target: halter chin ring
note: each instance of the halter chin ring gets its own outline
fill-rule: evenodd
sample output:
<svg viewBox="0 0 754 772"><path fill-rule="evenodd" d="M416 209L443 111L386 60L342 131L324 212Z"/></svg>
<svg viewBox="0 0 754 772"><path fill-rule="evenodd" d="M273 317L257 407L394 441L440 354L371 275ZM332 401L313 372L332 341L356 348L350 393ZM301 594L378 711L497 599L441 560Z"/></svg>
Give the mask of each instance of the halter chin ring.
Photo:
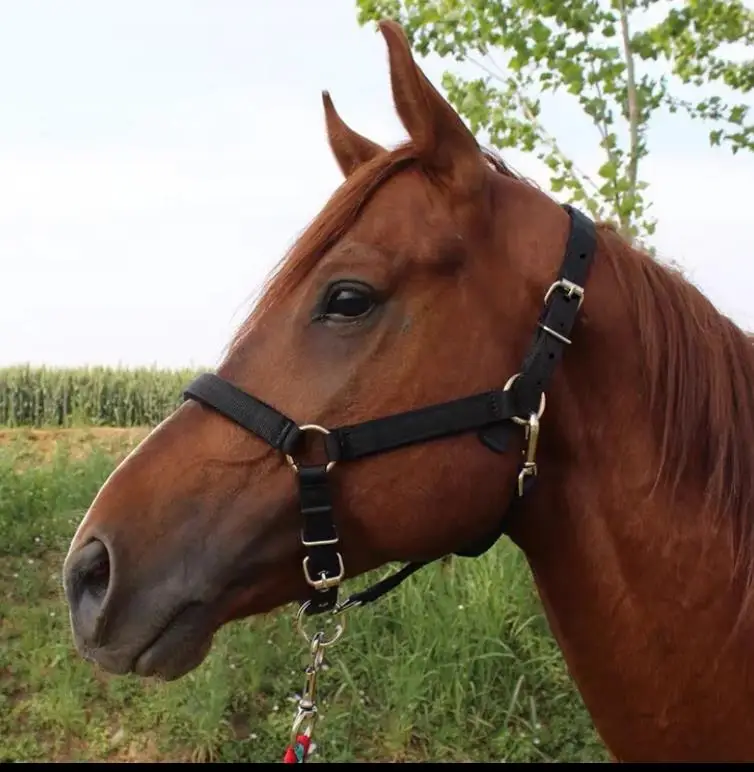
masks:
<svg viewBox="0 0 754 772"><path fill-rule="evenodd" d="M332 434L328 429L316 424L306 424L297 428L301 436L307 432L313 432L325 436ZM284 454L287 462L294 471L298 473L299 470L299 466L291 454ZM336 460L329 460L324 470L329 473L336 465Z"/></svg>

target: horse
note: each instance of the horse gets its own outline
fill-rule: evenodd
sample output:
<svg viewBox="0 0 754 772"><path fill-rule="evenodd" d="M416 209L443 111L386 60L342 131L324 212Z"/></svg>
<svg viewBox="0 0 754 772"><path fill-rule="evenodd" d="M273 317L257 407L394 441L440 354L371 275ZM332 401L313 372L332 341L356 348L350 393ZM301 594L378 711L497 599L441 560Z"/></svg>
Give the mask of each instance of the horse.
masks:
<svg viewBox="0 0 754 772"><path fill-rule="evenodd" d="M187 388L185 401L125 458L101 487L72 539L62 573L77 652L111 673L178 679L202 663L220 626L300 601L308 616L344 609L336 593L341 582L394 561L408 561L409 570L450 554L478 554L503 534L525 554L552 633L600 736L616 761L754 761L754 591L754 459L748 442L754 431L754 356L749 338L680 273L628 243L616 230L559 203L484 149L416 63L403 29L393 21L382 21L394 105L409 139L389 150L348 127L323 91L328 142L345 179L274 271L253 309L231 339L219 367Z"/></svg>

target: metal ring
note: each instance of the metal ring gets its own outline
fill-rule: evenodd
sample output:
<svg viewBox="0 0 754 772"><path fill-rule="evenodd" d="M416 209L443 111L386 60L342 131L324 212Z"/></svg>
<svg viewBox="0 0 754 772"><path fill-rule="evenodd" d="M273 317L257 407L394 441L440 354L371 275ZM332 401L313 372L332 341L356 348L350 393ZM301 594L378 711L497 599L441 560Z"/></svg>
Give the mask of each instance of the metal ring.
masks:
<svg viewBox="0 0 754 772"><path fill-rule="evenodd" d="M546 397L544 391L541 395L538 412L535 414L537 419L541 418L545 410L546 404ZM520 372L513 375L507 382L503 388L503 391L509 391L515 381L521 374ZM524 419L514 415L510 417L513 422L526 427L529 423L529 419Z"/></svg>
<svg viewBox="0 0 754 772"><path fill-rule="evenodd" d="M295 623L298 630L306 642L311 646L313 638L308 635L303 624L303 617L306 610L310 605L312 601L305 601L299 608L295 616ZM318 648L323 649L332 645L338 641L345 630L346 623L344 615L341 622L337 624L334 632L331 638L327 639L323 637L319 639ZM324 636L324 631L320 631L320 635Z"/></svg>
<svg viewBox="0 0 754 772"><path fill-rule="evenodd" d="M325 436L332 434L329 430L319 425L313 424L308 424L298 427L298 431L302 434L308 431L315 432ZM299 466L290 454L285 454L285 458L288 464L297 472L299 471ZM335 466L337 462L333 460L329 460L326 466L326 472L330 472Z"/></svg>

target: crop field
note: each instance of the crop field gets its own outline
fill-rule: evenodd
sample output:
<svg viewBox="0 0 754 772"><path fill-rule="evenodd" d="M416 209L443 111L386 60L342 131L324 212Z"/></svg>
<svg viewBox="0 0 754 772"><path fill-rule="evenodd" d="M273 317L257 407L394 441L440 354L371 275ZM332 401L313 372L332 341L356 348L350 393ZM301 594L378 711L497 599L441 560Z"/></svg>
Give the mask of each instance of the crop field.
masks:
<svg viewBox="0 0 754 772"><path fill-rule="evenodd" d="M146 428L73 427L0 429L0 761L279 761L286 745L305 660L305 644L291 626L293 607L259 618L234 622L219 632L208 660L184 679L169 683L105 674L79 658L73 649L60 582L61 560L80 517L115 464L148 432ZM311 762L376 761L599 761L607 759L543 618L525 560L503 540L481 560L455 559L447 566L428 567L378 603L352 612L344 638L328 652L327 668L318 681L321 711ZM176 376L178 396L182 376Z"/></svg>
<svg viewBox="0 0 754 772"><path fill-rule="evenodd" d="M135 427L155 425L180 403L182 390L197 374L192 370L170 370L150 368L115 368L107 367L55 368L19 366L0 369L0 427L67 427L84 425L119 427Z"/></svg>

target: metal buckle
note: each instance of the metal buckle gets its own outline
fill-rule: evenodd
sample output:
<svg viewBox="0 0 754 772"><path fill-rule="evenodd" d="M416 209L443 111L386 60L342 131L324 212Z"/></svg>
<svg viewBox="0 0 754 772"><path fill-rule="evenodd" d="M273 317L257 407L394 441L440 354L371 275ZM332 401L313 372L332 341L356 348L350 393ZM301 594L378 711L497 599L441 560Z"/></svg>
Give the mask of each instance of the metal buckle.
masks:
<svg viewBox="0 0 754 772"><path fill-rule="evenodd" d="M551 285L545 294L544 301L546 307L554 291L558 289L562 290L568 298L577 297L579 302L577 310L580 309L584 299L585 289L579 285L565 278L561 278Z"/></svg>
<svg viewBox="0 0 754 772"><path fill-rule="evenodd" d="M305 579L310 586L319 591L323 591L339 586L345 576L344 564L342 556L338 551L337 556L339 564L339 572L337 576L333 577L328 577L323 571L320 575L320 579L313 579L309 572L308 565L310 560L309 556L305 557L302 562L303 570Z"/></svg>
<svg viewBox="0 0 754 772"><path fill-rule="evenodd" d="M535 418L540 419L545 411L546 403L546 397L544 391L541 395L538 411ZM524 419L517 416L511 416L509 419L521 426L528 426L530 419ZM503 388L503 391L509 391L515 381L521 374L520 372L513 375L507 382Z"/></svg>
<svg viewBox="0 0 754 772"><path fill-rule="evenodd" d="M308 424L298 427L299 434L303 434L309 431L318 433L322 435L328 435L332 434L329 430L319 425L313 424ZM299 470L299 466L291 455L285 453L285 458L290 467L297 473ZM326 472L330 472L335 466L337 462L333 460L329 460L326 466Z"/></svg>

